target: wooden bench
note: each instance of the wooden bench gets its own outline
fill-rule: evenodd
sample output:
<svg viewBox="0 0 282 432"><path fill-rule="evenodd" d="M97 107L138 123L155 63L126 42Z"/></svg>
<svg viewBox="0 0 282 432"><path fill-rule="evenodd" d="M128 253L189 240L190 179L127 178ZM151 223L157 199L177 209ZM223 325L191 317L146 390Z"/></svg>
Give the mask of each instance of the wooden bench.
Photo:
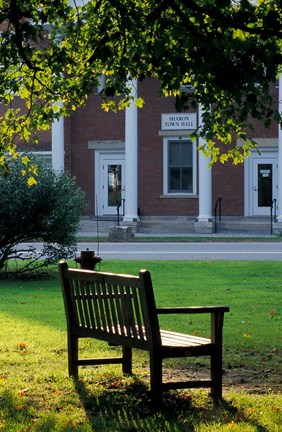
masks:
<svg viewBox="0 0 282 432"><path fill-rule="evenodd" d="M229 311L228 306L217 306L156 308L150 272L142 269L137 276L117 274L75 269L71 269L62 260L59 264L59 269L67 323L68 345L68 359L69 375L78 378L78 366L85 365L112 364L122 364L122 369L124 373L132 374L132 348L147 350L150 355L150 376L151 398L154 405L158 405L162 397L162 392L171 389L210 387L212 397L217 400L222 398L222 333L224 313ZM210 379L175 382L163 382L163 359L189 356L210 356ZM168 331L159 328L158 314L202 314L207 312L211 317L211 336L207 338ZM96 338L122 347L122 357L78 359L78 338Z"/></svg>

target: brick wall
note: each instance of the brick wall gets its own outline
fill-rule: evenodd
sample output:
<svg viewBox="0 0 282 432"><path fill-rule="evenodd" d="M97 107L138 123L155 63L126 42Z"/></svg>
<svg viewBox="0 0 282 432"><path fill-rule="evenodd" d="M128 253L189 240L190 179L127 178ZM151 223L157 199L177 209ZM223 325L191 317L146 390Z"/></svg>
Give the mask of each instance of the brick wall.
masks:
<svg viewBox="0 0 282 432"><path fill-rule="evenodd" d="M138 134L138 206L142 215L161 215L198 216L198 197L177 198L163 197L163 137L158 135L161 128L161 113L176 113L174 97L167 98L160 95L158 83L152 79L146 79L138 85L138 94L146 100L144 107L138 110L139 129ZM91 95L84 106L76 111L71 118L65 119L65 164L66 170L76 177L78 185L86 192L89 204L85 214L94 215L95 199L95 170L94 151L88 148L88 142L94 140L124 140L124 130L125 112L106 112L101 109L101 98L97 95ZM223 164L216 164L212 169L212 183L213 189L212 208L218 196L222 196L222 214L235 216L244 215L244 164L235 166L231 163ZM253 122L255 129L253 136L259 138L277 138L278 128L275 123L267 130L260 121ZM34 148L38 150L51 151L51 131L44 131L39 133L39 145ZM278 103L278 89L273 87L272 92L274 104ZM4 112L5 108L0 106L0 114Z"/></svg>
<svg viewBox="0 0 282 432"><path fill-rule="evenodd" d="M91 95L85 105L74 113L71 118L67 119L65 123L65 148L66 158L65 167L72 175L76 177L78 185L86 192L89 205L85 213L87 215L93 215L95 206L95 171L94 173L95 161L94 159L95 151L88 148L88 142L94 140L124 140L124 112L106 112L101 109L101 100L99 96Z"/></svg>
<svg viewBox="0 0 282 432"><path fill-rule="evenodd" d="M167 98L160 95L158 83L155 80L147 79L139 83L138 94L145 99L145 106L138 111L139 124L138 143L139 141L138 154L138 163L139 167L138 178L139 189L138 190L138 205L142 215L166 215L193 216L198 214L198 198L172 198L162 197L163 193L163 137L158 135L161 128L161 113L176 113L174 97Z"/></svg>
<svg viewBox="0 0 282 432"><path fill-rule="evenodd" d="M213 191L212 198L212 211L219 196L222 200L222 216L240 216L244 215L244 165L242 164L234 166L231 162L223 164L217 163L212 168L212 187Z"/></svg>

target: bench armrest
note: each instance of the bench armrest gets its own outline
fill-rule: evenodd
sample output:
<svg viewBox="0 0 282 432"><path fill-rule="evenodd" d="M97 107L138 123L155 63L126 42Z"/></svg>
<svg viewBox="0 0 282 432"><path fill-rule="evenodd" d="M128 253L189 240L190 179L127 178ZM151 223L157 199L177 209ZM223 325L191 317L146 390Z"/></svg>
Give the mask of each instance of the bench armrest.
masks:
<svg viewBox="0 0 282 432"><path fill-rule="evenodd" d="M224 317L224 313L229 311L229 306L194 306L190 307L172 307L156 308L157 314L196 314L211 313L211 325L210 330L211 332L210 337L212 342L216 345L218 350L221 350L222 344L222 332Z"/></svg>
<svg viewBox="0 0 282 432"><path fill-rule="evenodd" d="M229 307L227 306L193 306L189 307L168 307L156 308L157 314L193 314L212 313L220 313L229 312Z"/></svg>

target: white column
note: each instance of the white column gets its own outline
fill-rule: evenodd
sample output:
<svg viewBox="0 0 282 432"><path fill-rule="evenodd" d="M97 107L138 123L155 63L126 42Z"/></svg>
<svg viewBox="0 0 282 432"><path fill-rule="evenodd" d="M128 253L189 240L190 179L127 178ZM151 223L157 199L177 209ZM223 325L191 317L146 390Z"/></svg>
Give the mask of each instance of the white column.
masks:
<svg viewBox="0 0 282 432"><path fill-rule="evenodd" d="M277 220L278 222L282 222L282 129L279 123L278 125L278 211ZM279 79L278 103L278 109L281 114L282 114L282 76L280 76Z"/></svg>
<svg viewBox="0 0 282 432"><path fill-rule="evenodd" d="M212 216L212 171L209 167L210 158L205 156L200 150L199 152L199 210L199 214L197 220L199 222L204 222L211 221L213 217ZM200 127L202 123L202 108L200 104L198 114ZM199 136L199 146L202 146L205 142L203 138Z"/></svg>
<svg viewBox="0 0 282 432"><path fill-rule="evenodd" d="M138 109L135 103L137 96L137 79L128 82L133 100L130 106L125 109L125 214L123 220L125 222L134 222L139 220L137 202L138 180L138 115L137 113Z"/></svg>
<svg viewBox="0 0 282 432"><path fill-rule="evenodd" d="M57 171L64 170L64 117L60 117L59 119L54 121L52 125L52 163L53 169Z"/></svg>

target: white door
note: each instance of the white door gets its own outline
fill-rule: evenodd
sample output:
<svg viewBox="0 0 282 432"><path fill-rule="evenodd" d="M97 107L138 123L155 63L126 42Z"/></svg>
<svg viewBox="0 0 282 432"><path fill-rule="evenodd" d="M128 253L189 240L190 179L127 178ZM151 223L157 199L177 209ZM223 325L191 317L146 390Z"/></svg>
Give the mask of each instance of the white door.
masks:
<svg viewBox="0 0 282 432"><path fill-rule="evenodd" d="M103 157L101 161L101 168L100 173L101 177L100 184L101 215L117 215L118 211L121 216L123 213L125 194L124 170L125 162L124 157L112 155Z"/></svg>
<svg viewBox="0 0 282 432"><path fill-rule="evenodd" d="M261 216L270 215L270 208L274 199L277 199L278 189L278 176L277 159L269 157L259 157L253 158L252 165L253 181L252 185L253 203L253 216Z"/></svg>

